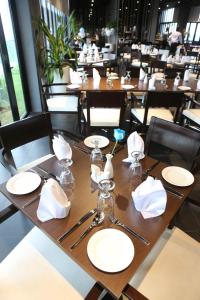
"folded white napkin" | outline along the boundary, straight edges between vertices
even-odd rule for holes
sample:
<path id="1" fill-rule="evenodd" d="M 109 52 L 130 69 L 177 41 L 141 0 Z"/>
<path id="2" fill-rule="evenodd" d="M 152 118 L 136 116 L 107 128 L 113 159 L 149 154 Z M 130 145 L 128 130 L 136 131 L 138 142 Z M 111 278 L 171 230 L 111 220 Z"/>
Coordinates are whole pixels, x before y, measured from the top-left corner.
<path id="1" fill-rule="evenodd" d="M 200 91 L 200 78 L 197 83 L 197 89 L 199 89 Z"/>
<path id="2" fill-rule="evenodd" d="M 91 164 L 91 177 L 94 182 L 98 183 L 102 180 L 104 179 L 108 179 L 110 178 L 109 175 L 109 171 L 101 171 L 99 167 L 94 164 Z"/>
<path id="3" fill-rule="evenodd" d="M 99 74 L 99 71 L 97 69 L 93 68 L 92 71 L 93 75 L 93 79 L 98 80 L 100 81 L 101 77 Z"/>
<path id="4" fill-rule="evenodd" d="M 144 80 L 146 74 L 142 68 L 140 68 L 139 80 Z"/>
<path id="5" fill-rule="evenodd" d="M 149 80 L 149 84 L 148 89 L 150 90 L 154 90 L 155 88 L 155 78 L 154 77 Z"/>
<path id="6" fill-rule="evenodd" d="M 167 63 L 170 63 L 168 64 L 172 63 L 172 55 L 170 55 L 167 59 Z"/>
<path id="7" fill-rule="evenodd" d="M 167 195 L 165 190 L 160 180 L 153 179 L 153 178 L 149 176 L 146 180 L 142 183 L 132 192 L 132 196 L 135 207 L 138 211 L 140 211 L 144 219 L 149 218 L 155 217 L 160 215 L 165 211 L 167 199 Z"/>
<path id="8" fill-rule="evenodd" d="M 189 73 L 190 73 L 188 69 L 186 69 L 184 73 L 184 77 L 183 81 L 189 81 Z"/>
<path id="9" fill-rule="evenodd" d="M 72 84 L 81 84 L 82 83 L 81 78 L 79 72 L 73 71 L 70 67 L 70 80 Z"/>
<path id="10" fill-rule="evenodd" d="M 148 82 L 148 78 L 146 73 L 144 80 L 144 84 L 147 84 Z"/>
<path id="11" fill-rule="evenodd" d="M 140 135 L 135 131 L 136 132 L 131 133 L 128 138 L 127 141 L 128 154 L 128 158 L 122 160 L 125 162 L 132 162 L 133 158 L 131 155 L 132 152 L 135 151 L 140 151 L 141 153 L 140 157 L 138 158 L 140 159 L 144 158 L 144 142 Z"/>
<path id="12" fill-rule="evenodd" d="M 60 135 L 57 136 L 59 137 L 54 136 L 53 141 L 53 149 L 56 156 L 58 160 L 67 159 L 71 159 L 72 157 L 72 150 L 68 142 L 66 142 L 64 138 Z"/>
<path id="13" fill-rule="evenodd" d="M 161 61 L 167 61 L 167 57 L 164 53 L 161 57 Z"/>
<path id="14" fill-rule="evenodd" d="M 42 188 L 41 193 L 39 204 L 37 211 L 37 216 L 40 221 L 43 222 L 47 221 L 54 218 L 65 218 L 68 214 L 71 206 L 71 202 L 69 201 L 68 200 L 67 196 L 57 181 L 51 178 L 52 179 L 48 179 L 46 183 L 44 184 Z"/>

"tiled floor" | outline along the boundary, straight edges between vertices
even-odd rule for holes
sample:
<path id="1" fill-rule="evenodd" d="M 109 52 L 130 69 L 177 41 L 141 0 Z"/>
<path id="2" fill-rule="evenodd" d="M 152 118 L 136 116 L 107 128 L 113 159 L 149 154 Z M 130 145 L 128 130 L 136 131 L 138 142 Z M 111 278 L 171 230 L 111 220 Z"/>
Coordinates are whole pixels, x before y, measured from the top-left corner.
<path id="1" fill-rule="evenodd" d="M 33 225 L 24 215 L 18 212 L 0 225 L 0 261 L 4 259 L 4 258 L 15 246 L 29 231 L 33 226 Z M 178 222 L 176 225 L 185 231 L 193 237 L 200 241 L 200 208 L 195 207 L 191 204 L 186 203 L 181 210 L 177 218 Z M 47 140 L 43 139 L 38 142 L 35 142 L 27 147 L 22 149 L 18 149 L 15 154 L 17 157 L 19 162 L 19 166 L 23 164 L 28 162 L 48 153 L 49 151 Z M 74 116 L 71 117 L 63 115 L 54 115 L 52 122 L 54 127 L 67 130 L 75 134 L 79 135 L 77 123 Z M 9 174 L 1 164 L 0 166 L 0 183 L 6 181 L 10 176 Z M 0 194 L 0 210 L 9 204 L 3 195 Z M 26 155 L 21 155 L 21 151 L 25 151 Z"/>

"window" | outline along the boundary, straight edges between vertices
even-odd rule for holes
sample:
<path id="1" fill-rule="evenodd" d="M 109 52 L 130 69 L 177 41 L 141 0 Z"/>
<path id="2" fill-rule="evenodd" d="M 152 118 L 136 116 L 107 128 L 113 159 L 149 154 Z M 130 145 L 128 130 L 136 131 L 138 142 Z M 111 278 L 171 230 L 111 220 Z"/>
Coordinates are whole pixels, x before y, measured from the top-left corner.
<path id="1" fill-rule="evenodd" d="M 170 9 L 163 10 L 160 15 L 159 24 L 159 31 L 161 34 L 167 31 L 166 30 L 168 27 L 169 29 L 169 33 L 174 32 L 176 30 L 177 24 L 178 23 L 174 22 L 173 23 L 174 15 L 175 8 L 168 8 Z"/>
<path id="2" fill-rule="evenodd" d="M 185 42 L 194 43 L 192 42 L 199 43 L 200 41 L 200 6 L 195 6 L 191 8 L 186 29 L 184 40 Z"/>

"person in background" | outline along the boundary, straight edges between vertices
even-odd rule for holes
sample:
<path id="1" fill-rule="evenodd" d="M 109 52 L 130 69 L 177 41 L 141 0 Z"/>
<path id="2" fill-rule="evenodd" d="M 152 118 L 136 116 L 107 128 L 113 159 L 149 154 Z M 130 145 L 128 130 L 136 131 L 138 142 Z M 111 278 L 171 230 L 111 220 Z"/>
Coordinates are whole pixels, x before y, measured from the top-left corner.
<path id="1" fill-rule="evenodd" d="M 169 27 L 167 27 L 165 32 L 163 32 L 162 37 L 162 43 L 163 49 L 167 49 L 168 48 L 168 44 L 169 32 Z"/>
<path id="2" fill-rule="evenodd" d="M 181 34 L 180 29 L 178 26 L 175 32 L 174 32 L 170 35 L 168 40 L 171 46 L 170 49 L 170 53 L 171 55 L 175 55 L 177 48 L 178 45 L 182 44 L 182 32 Z"/>

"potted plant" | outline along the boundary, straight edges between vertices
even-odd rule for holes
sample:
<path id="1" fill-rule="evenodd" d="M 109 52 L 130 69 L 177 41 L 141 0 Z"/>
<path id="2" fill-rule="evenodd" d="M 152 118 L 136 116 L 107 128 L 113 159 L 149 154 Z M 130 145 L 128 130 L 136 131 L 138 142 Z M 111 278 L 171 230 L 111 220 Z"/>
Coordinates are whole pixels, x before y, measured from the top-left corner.
<path id="1" fill-rule="evenodd" d="M 43 79 L 49 83 L 53 83 L 57 77 L 62 78 L 65 70 L 68 69 L 68 75 L 69 73 L 69 67 L 76 69 L 77 64 L 77 60 L 76 53 L 72 46 L 73 40 L 77 33 L 78 26 L 75 19 L 73 11 L 68 19 L 66 24 L 61 23 L 58 25 L 54 34 L 52 34 L 49 28 L 43 19 L 39 19 L 37 23 L 37 29 L 38 27 L 37 36 L 37 43 L 38 55 L 39 63 Z M 65 77 L 65 82 L 67 80 Z M 68 68 L 65 67 L 68 66 Z"/>

